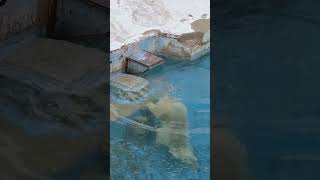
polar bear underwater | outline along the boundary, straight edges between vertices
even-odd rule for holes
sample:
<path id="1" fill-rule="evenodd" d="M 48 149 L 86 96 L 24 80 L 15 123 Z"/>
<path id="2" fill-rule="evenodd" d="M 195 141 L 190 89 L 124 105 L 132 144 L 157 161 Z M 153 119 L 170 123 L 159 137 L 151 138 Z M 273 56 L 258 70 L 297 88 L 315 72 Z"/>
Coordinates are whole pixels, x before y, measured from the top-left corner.
<path id="1" fill-rule="evenodd" d="M 185 105 L 177 98 L 165 95 L 161 97 L 156 101 L 152 100 L 148 100 L 140 104 L 118 105 L 112 101 L 110 111 L 110 119 L 114 121 L 123 117 L 128 117 L 138 110 L 143 108 L 151 112 L 160 122 L 160 128 L 153 128 L 156 133 L 156 143 L 161 144 L 168 147 L 169 151 L 175 158 L 180 160 L 190 165 L 195 168 L 197 165 L 197 160 L 193 153 L 193 151 L 188 138 L 188 124 L 187 109 Z"/>
<path id="2" fill-rule="evenodd" d="M 122 116 L 128 117 L 139 109 L 145 108 L 153 114 L 156 118 L 160 120 L 161 128 L 155 128 L 156 136 L 156 143 L 164 145 L 168 147 L 169 151 L 175 158 L 188 164 L 195 168 L 199 168 L 191 146 L 189 143 L 188 134 L 188 126 L 187 109 L 183 103 L 174 97 L 167 96 L 163 96 L 155 100 L 149 100 L 140 104 L 117 105 L 116 103 L 112 103 L 111 111 L 113 121 Z M 214 163 L 214 171 L 213 175 L 214 179 L 226 179 L 231 180 L 236 179 L 243 180 L 248 179 L 248 156 L 246 148 L 232 131 L 232 130 L 224 128 L 215 128 L 213 131 L 213 140 L 214 144 L 212 148 L 214 153 L 212 158 Z"/>
<path id="3" fill-rule="evenodd" d="M 173 97 L 165 96 L 161 98 L 156 103 L 152 102 L 147 102 L 145 105 L 150 112 L 158 119 L 160 120 L 161 127 L 157 129 L 156 138 L 156 143 L 164 145 L 168 147 L 171 154 L 176 158 L 195 167 L 197 164 L 197 160 L 193 153 L 193 151 L 188 138 L 188 126 L 187 109 L 185 105 L 180 101 Z"/>

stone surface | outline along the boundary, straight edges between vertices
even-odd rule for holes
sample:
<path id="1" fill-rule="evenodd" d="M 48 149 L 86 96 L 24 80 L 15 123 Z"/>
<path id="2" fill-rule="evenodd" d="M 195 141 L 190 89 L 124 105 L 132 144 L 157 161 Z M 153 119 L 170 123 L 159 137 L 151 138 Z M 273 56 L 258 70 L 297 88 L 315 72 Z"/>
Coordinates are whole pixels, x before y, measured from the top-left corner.
<path id="1" fill-rule="evenodd" d="M 187 33 L 182 35 L 175 38 L 167 37 L 167 35 L 162 35 L 162 38 L 160 39 L 159 46 L 159 55 L 163 56 L 170 59 L 189 60 L 193 60 L 198 58 L 206 54 L 210 51 L 210 41 L 205 43 L 202 41 L 204 36 L 204 33 L 200 32 L 194 32 L 190 33 Z"/>
<path id="2" fill-rule="evenodd" d="M 146 88 L 149 83 L 148 81 L 143 78 L 136 76 L 128 74 L 116 74 L 118 75 L 113 75 L 111 78 L 111 84 L 110 82 L 111 87 L 120 90 L 127 92 L 137 92 L 137 93 L 144 88 Z"/>
<path id="3" fill-rule="evenodd" d="M 196 32 L 202 32 L 204 33 L 210 30 L 210 19 L 199 19 L 191 23 L 191 28 Z"/>
<path id="4" fill-rule="evenodd" d="M 110 51 L 120 48 L 123 44 L 131 42 L 134 40 L 129 38 L 135 36 L 136 36 L 150 30 L 155 29 L 173 34 L 181 34 L 195 31 L 191 28 L 191 23 L 199 19 L 210 19 L 210 0 L 177 0 L 173 1 L 169 0 L 111 0 L 110 3 L 110 43 Z"/>
<path id="5" fill-rule="evenodd" d="M 202 39 L 202 42 L 205 43 L 211 42 L 210 41 L 210 31 L 209 31 L 205 33 Z"/>
<path id="6" fill-rule="evenodd" d="M 110 36 L 111 40 L 110 49 L 111 73 L 119 71 L 124 72 L 127 65 L 124 56 L 129 56 L 134 52 L 142 50 L 171 59 L 194 60 L 206 54 L 210 51 L 210 1 L 204 0 L 195 1 L 189 0 L 176 0 L 174 1 L 164 0 L 110 0 L 110 9 L 111 13 Z M 141 72 L 147 69 L 142 68 Z"/>

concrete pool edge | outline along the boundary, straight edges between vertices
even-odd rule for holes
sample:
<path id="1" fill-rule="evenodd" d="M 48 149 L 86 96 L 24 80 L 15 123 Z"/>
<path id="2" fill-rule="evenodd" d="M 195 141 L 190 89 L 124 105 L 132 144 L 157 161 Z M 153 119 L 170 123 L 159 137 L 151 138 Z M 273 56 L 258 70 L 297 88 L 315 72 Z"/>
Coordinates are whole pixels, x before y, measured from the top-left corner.
<path id="1" fill-rule="evenodd" d="M 196 32 L 184 33 L 179 35 L 164 33 L 159 30 L 149 30 L 138 36 L 133 37 L 127 40 L 131 43 L 124 44 L 121 48 L 114 50 L 110 52 L 110 73 L 113 74 L 117 72 L 124 72 L 126 67 L 126 58 L 134 53 L 142 50 L 153 54 L 157 56 L 161 56 L 166 58 L 184 60 L 193 60 L 205 55 L 210 52 L 210 30 L 205 32 Z"/>

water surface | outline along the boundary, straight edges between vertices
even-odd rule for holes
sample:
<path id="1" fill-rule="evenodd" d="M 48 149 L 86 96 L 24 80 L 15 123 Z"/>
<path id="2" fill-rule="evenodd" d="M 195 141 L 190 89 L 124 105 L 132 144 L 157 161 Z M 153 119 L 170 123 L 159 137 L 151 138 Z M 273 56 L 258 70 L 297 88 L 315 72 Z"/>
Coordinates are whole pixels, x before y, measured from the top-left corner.
<path id="1" fill-rule="evenodd" d="M 150 87 L 159 88 L 163 91 L 168 92 L 171 96 L 179 98 L 186 106 L 188 110 L 188 119 L 190 136 L 190 140 L 194 153 L 198 160 L 198 168 L 195 169 L 176 159 L 169 153 L 167 148 L 163 145 L 155 144 L 155 136 L 154 132 L 143 132 L 147 135 L 142 137 L 136 134 L 144 130 L 136 128 L 124 123 L 111 123 L 111 171 L 113 179 L 153 179 L 157 180 L 164 179 L 202 179 L 200 180 L 210 179 L 210 136 L 209 132 L 210 120 L 210 69 L 209 55 L 191 62 L 166 60 L 167 62 L 144 75 L 144 77 L 150 81 Z M 148 118 L 153 117 L 147 112 L 140 112 L 139 116 L 133 116 L 132 118 L 144 116 Z M 161 89 L 160 82 L 166 82 L 170 84 L 170 88 L 166 87 Z M 158 126 L 157 122 L 150 123 L 151 118 L 144 123 L 154 126 Z M 152 96 L 158 96 L 155 92 Z"/>

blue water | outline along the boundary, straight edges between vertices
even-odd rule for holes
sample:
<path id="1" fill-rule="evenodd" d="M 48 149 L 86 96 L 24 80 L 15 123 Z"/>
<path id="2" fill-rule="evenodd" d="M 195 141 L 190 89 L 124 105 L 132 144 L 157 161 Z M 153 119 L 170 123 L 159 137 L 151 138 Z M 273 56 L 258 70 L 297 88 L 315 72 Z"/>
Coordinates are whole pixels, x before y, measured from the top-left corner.
<path id="1" fill-rule="evenodd" d="M 164 89 L 164 91 L 168 91 L 170 95 L 181 99 L 188 109 L 188 120 L 190 133 L 189 136 L 193 151 L 198 161 L 198 168 L 194 169 L 186 164 L 174 158 L 168 151 L 166 147 L 155 143 L 155 137 L 154 132 L 147 132 L 147 137 L 142 139 L 134 135 L 139 129 L 123 123 L 111 123 L 111 174 L 113 179 L 137 179 L 141 180 L 148 179 L 160 180 L 165 179 L 199 179 L 203 180 L 210 179 L 210 135 L 208 131 L 210 126 L 210 67 L 209 56 L 206 56 L 192 62 L 167 60 L 166 64 L 157 67 L 143 77 L 149 80 L 152 88 L 153 82 L 158 82 L 154 80 L 160 80 L 163 82 L 167 82 L 171 85 L 170 89 Z"/>

